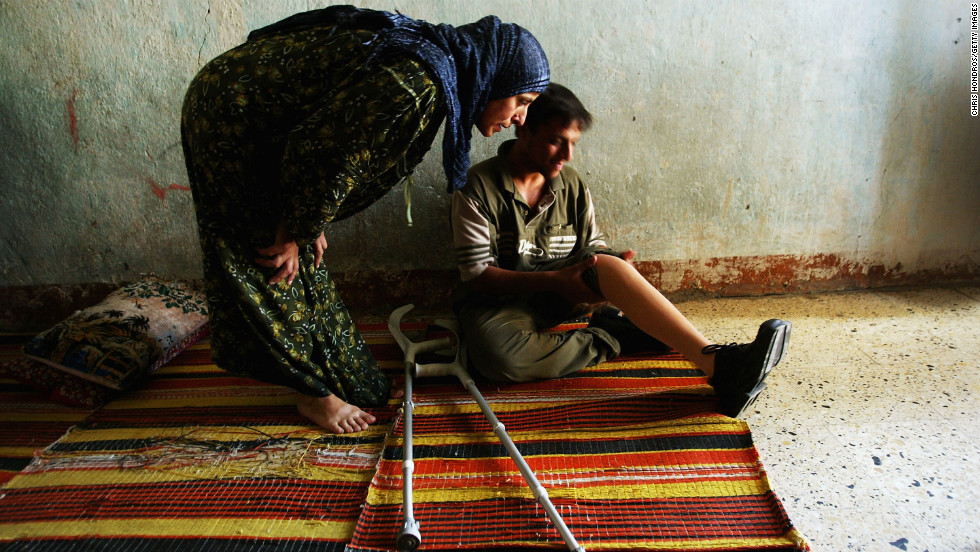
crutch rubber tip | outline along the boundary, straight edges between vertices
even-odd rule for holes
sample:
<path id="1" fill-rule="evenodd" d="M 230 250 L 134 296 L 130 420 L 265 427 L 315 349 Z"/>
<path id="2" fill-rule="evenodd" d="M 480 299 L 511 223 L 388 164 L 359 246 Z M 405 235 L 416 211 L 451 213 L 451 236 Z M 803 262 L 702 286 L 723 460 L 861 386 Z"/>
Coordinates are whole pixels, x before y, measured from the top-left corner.
<path id="1" fill-rule="evenodd" d="M 421 537 L 417 521 L 416 523 L 407 524 L 407 525 L 401 529 L 396 539 L 396 545 L 399 550 L 413 552 L 421 545 Z"/>

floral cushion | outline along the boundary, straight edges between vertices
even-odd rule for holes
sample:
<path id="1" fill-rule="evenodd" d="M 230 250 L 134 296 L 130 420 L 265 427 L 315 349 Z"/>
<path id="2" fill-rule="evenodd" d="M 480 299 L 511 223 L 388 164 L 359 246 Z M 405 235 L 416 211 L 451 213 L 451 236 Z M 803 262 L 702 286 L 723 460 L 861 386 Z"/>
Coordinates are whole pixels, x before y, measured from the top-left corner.
<path id="1" fill-rule="evenodd" d="M 78 312 L 32 339 L 23 349 L 28 357 L 111 389 L 124 390 L 131 387 L 203 335 L 207 321 L 207 308 L 203 290 L 193 283 L 180 281 L 169 281 L 150 276 L 116 290 L 97 305 Z"/>

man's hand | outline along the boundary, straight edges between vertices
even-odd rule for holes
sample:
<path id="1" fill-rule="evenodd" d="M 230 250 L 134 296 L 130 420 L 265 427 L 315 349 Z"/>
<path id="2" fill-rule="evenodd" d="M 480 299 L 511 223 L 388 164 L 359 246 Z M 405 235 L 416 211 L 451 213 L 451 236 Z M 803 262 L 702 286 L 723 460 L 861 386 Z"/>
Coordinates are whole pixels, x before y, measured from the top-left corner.
<path id="1" fill-rule="evenodd" d="M 256 249 L 260 256 L 254 261 L 261 266 L 268 268 L 274 268 L 279 270 L 268 280 L 268 285 L 273 285 L 285 279 L 288 285 L 291 285 L 299 269 L 299 252 L 298 245 L 286 229 L 283 221 L 277 228 L 274 245 L 268 247 Z M 323 245 L 325 250 L 326 242 L 324 238 Z"/>
<path id="2" fill-rule="evenodd" d="M 573 265 L 555 272 L 559 287 L 556 291 L 560 292 L 571 305 L 588 304 L 592 305 L 602 303 L 607 300 L 590 288 L 583 279 L 583 274 L 598 263 L 598 256 L 593 256 L 585 260 Z"/>

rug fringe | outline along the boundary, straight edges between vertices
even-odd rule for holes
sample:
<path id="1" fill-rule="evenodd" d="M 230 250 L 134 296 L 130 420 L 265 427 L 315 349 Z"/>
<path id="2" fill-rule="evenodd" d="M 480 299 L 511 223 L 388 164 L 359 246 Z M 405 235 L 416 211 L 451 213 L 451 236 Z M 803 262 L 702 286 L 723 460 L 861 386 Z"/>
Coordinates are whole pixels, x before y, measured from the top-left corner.
<path id="1" fill-rule="evenodd" d="M 793 526 L 787 534 L 787 537 L 792 540 L 798 549 L 802 551 L 810 551 L 811 549 L 809 543 L 804 535 L 797 529 Z"/>

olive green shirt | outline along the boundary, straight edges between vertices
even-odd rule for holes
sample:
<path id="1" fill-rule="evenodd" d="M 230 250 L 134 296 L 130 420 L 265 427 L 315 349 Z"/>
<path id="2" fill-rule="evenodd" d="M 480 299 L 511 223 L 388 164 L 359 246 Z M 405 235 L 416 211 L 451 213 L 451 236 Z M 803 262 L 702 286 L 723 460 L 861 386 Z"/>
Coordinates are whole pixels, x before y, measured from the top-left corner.
<path id="1" fill-rule="evenodd" d="M 522 272 L 559 269 L 598 252 L 612 253 L 596 223 L 594 208 L 589 190 L 575 170 L 565 165 L 558 176 L 549 181 L 536 208 L 532 209 L 517 190 L 507 166 L 506 155 L 516 140 L 511 140 L 500 145 L 497 156 L 470 167 L 466 186 L 454 193 L 452 209 L 454 243 L 461 279 L 465 282 L 477 277 L 489 266 Z"/>

